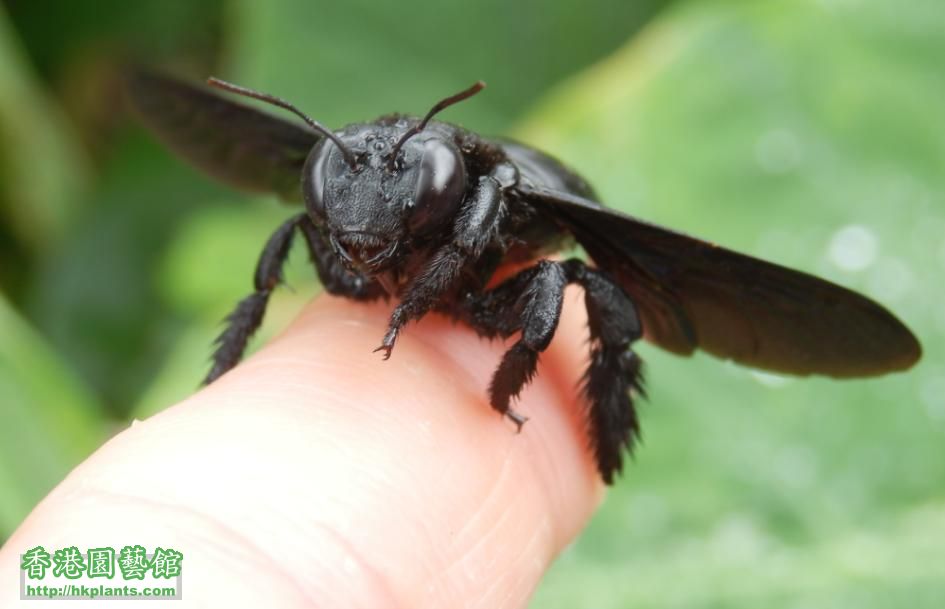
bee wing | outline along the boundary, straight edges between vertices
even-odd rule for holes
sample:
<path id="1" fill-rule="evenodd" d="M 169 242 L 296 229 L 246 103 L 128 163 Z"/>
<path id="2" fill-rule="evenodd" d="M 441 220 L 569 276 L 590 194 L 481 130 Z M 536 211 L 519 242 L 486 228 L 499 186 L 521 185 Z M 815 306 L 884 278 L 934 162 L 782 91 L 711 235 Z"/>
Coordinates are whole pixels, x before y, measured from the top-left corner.
<path id="1" fill-rule="evenodd" d="M 907 327 L 884 307 L 862 295 L 819 278 L 764 261 L 601 207 L 598 203 L 557 191 L 522 186 L 517 189 L 523 200 L 548 211 L 574 235 L 598 266 L 612 274 L 637 303 L 647 340 L 676 354 L 689 354 L 698 347 L 720 358 L 771 371 L 799 375 L 819 374 L 834 377 L 871 376 L 909 368 L 921 357 L 921 346 Z"/>
<path id="2" fill-rule="evenodd" d="M 144 123 L 171 149 L 210 175 L 229 184 L 249 191 L 273 193 L 290 202 L 301 202 L 301 171 L 307 155 L 322 137 L 302 125 L 280 119 L 245 105 L 228 100 L 210 91 L 155 72 L 135 69 L 128 77 L 128 91 L 133 106 Z"/>

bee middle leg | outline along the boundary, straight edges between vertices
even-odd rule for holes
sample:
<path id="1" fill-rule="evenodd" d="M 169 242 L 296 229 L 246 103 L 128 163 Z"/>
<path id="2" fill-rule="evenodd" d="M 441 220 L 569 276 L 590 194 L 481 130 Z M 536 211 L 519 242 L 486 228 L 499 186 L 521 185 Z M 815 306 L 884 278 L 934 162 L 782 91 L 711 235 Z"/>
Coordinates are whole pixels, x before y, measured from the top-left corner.
<path id="1" fill-rule="evenodd" d="M 461 317 L 482 335 L 507 337 L 520 330 L 521 337 L 505 354 L 490 384 L 490 400 L 492 407 L 515 422 L 520 430 L 526 419 L 510 407 L 510 403 L 533 377 L 536 371 L 539 354 L 549 346 L 559 322 L 565 287 L 572 282 L 584 287 L 591 344 L 590 362 L 583 380 L 583 390 L 589 404 L 588 415 L 592 445 L 599 470 L 605 482 L 610 483 L 622 466 L 622 452 L 639 434 L 639 423 L 630 392 L 642 393 L 641 361 L 629 346 L 643 335 L 635 306 L 623 289 L 605 274 L 588 266 L 582 260 L 574 259 L 563 262 L 542 261 L 507 280 L 488 292 L 468 296 L 461 306 Z"/>

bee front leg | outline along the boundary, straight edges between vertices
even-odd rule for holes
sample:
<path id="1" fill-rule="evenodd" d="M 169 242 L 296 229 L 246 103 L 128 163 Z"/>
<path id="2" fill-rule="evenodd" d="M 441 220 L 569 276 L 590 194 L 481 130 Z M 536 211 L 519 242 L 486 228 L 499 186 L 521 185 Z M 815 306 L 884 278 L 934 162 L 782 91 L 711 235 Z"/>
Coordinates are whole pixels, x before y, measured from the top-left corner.
<path id="1" fill-rule="evenodd" d="M 482 176 L 474 193 L 459 212 L 453 228 L 453 239 L 434 254 L 412 282 L 402 300 L 392 313 L 388 328 L 381 345 L 374 351 L 385 351 L 384 360 L 389 358 L 399 332 L 406 323 L 420 318 L 437 305 L 443 294 L 455 285 L 463 270 L 470 261 L 477 260 L 496 234 L 504 206 L 500 183 L 492 176 Z"/>
<path id="2" fill-rule="evenodd" d="M 380 285 L 363 276 L 350 273 L 339 263 L 319 232 L 306 214 L 298 214 L 282 224 L 268 240 L 259 259 L 254 277 L 255 292 L 238 303 L 237 307 L 225 319 L 227 326 L 216 340 L 217 347 L 212 357 L 213 365 L 202 384 L 209 384 L 236 365 L 242 357 L 249 340 L 261 324 L 272 291 L 283 281 L 282 268 L 288 256 L 295 230 L 299 229 L 303 235 L 320 279 L 328 292 L 360 300 L 371 300 L 385 295 Z"/>
<path id="3" fill-rule="evenodd" d="M 205 385 L 212 382 L 236 365 L 242 357 L 248 342 L 260 325 L 271 293 L 276 286 L 282 282 L 282 268 L 287 258 L 296 227 L 301 220 L 305 219 L 305 215 L 301 214 L 291 218 L 278 227 L 267 242 L 259 258 L 254 276 L 255 292 L 238 303 L 237 307 L 224 319 L 227 326 L 215 341 L 217 346 L 212 356 L 212 368 L 203 381 Z"/>

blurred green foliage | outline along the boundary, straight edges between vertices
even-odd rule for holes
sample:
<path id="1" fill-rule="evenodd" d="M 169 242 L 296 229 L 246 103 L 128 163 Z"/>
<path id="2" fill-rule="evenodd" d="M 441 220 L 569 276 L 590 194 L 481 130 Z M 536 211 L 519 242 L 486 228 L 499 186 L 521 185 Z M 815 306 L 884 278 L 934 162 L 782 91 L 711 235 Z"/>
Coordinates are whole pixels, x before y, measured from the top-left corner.
<path id="1" fill-rule="evenodd" d="M 0 444 L 0 536 L 6 536 L 42 495 L 114 428 L 158 410 L 192 391 L 202 374 L 218 320 L 248 288 L 256 249 L 286 212 L 270 200 L 248 198 L 211 183 L 165 153 L 121 112 L 118 73 L 128 59 L 161 64 L 198 79 L 210 72 L 287 97 L 331 126 L 395 111 L 422 112 L 436 98 L 482 77 L 491 87 L 473 102 L 455 107 L 447 117 L 484 133 L 510 133 L 566 159 L 589 178 L 606 200 L 628 212 L 816 273 L 872 295 L 902 316 L 924 341 L 925 359 L 909 374 L 867 381 L 788 380 L 759 374 L 701 356 L 681 360 L 644 345 L 652 398 L 644 407 L 646 443 L 585 534 L 559 561 L 536 594 L 535 607 L 941 607 L 945 602 L 945 293 L 945 70 L 945 3 L 929 0 L 900 5 L 879 0 L 773 0 L 762 3 L 711 1 L 533 0 L 515 3 L 417 0 L 403 3 L 220 0 L 202 3 L 9 1 L 0 10 Z M 316 289 L 301 255 L 287 273 L 297 291 L 277 296 L 262 335 L 281 327 Z"/>

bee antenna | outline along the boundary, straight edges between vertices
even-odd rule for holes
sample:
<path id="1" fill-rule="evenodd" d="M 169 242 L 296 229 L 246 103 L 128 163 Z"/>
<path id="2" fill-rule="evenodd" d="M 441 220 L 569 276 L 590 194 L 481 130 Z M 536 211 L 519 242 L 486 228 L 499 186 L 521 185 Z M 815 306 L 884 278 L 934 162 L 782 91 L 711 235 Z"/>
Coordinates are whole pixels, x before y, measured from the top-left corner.
<path id="1" fill-rule="evenodd" d="M 269 94 L 260 92 L 224 81 L 214 77 L 207 78 L 207 84 L 212 87 L 265 102 L 292 112 L 306 122 L 312 129 L 330 139 L 340 150 L 346 162 L 352 170 L 356 170 L 358 166 L 354 153 L 331 131 L 318 122 L 311 118 L 287 101 Z"/>
<path id="2" fill-rule="evenodd" d="M 404 134 L 396 144 L 392 150 L 389 162 L 389 167 L 393 167 L 399 152 L 404 143 L 416 134 L 421 132 L 432 118 L 441 111 L 450 106 L 469 98 L 481 91 L 486 86 L 484 82 L 480 80 L 468 88 L 460 92 L 441 100 L 432 107 L 421 121 L 408 130 Z"/>

